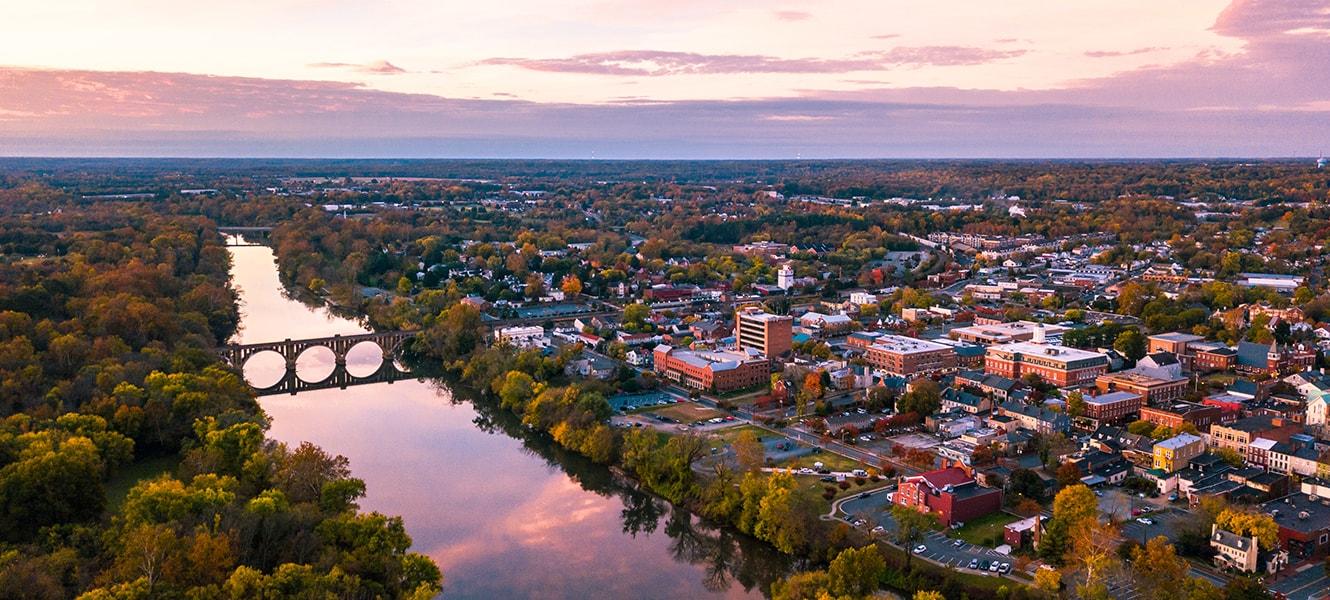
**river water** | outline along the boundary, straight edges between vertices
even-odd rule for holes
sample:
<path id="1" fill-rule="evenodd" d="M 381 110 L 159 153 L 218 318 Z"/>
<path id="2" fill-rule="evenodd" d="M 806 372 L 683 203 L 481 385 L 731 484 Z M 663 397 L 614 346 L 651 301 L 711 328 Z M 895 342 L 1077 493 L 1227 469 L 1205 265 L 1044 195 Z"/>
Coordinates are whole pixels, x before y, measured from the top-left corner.
<path id="1" fill-rule="evenodd" d="M 368 493 L 360 509 L 401 516 L 418 552 L 431 556 L 443 570 L 446 598 L 643 598 L 760 597 L 772 579 L 787 572 L 788 561 L 768 546 L 741 535 L 708 526 L 659 499 L 636 491 L 607 469 L 566 452 L 539 436 L 525 432 L 511 414 L 458 396 L 441 380 L 408 380 L 261 398 L 261 405 L 273 421 L 269 436 L 293 446 L 305 440 L 348 458 L 354 475 L 366 481 Z M 232 248 L 234 282 L 241 293 L 242 325 L 234 340 L 245 343 L 365 332 L 360 324 L 287 297 L 279 281 L 271 248 L 251 246 Z M 245 368 L 246 378 L 259 386 L 274 382 L 285 369 L 280 357 L 271 354 L 255 356 Z M 309 351 L 297 361 L 297 373 L 306 380 L 319 380 L 333 368 L 332 354 Z M 348 371 L 370 373 L 379 365 L 378 350 L 367 345 L 350 351 Z"/>

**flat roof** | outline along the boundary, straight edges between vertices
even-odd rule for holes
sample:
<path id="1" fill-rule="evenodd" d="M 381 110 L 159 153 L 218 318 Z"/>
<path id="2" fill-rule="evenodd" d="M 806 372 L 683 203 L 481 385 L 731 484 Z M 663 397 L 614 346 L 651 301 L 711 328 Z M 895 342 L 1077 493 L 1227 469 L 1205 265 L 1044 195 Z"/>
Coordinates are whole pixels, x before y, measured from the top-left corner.
<path id="1" fill-rule="evenodd" d="M 1117 391 L 1104 394 L 1098 396 L 1086 397 L 1083 399 L 1089 404 L 1102 405 L 1134 399 L 1140 399 L 1141 395 L 1123 391 Z"/>
<path id="2" fill-rule="evenodd" d="M 1202 336 L 1179 332 L 1170 332 L 1168 333 L 1157 334 L 1149 336 L 1150 339 L 1157 339 L 1175 342 L 1183 342 L 1200 341 L 1206 339 Z"/>
<path id="3" fill-rule="evenodd" d="M 1042 325 L 1046 335 L 1056 335 L 1068 331 L 1067 327 L 1051 324 L 1042 324 L 1030 321 L 1017 321 L 986 325 L 977 325 L 953 329 L 952 333 L 962 333 L 977 337 L 992 338 L 1004 338 L 1019 334 L 1031 333 L 1035 330 L 1037 325 Z"/>
<path id="4" fill-rule="evenodd" d="M 1101 353 L 1068 347 L 1059 345 L 1041 344 L 1030 342 L 1015 342 L 990 347 L 990 351 L 995 350 L 1041 357 L 1063 362 L 1100 358 L 1106 361 L 1107 357 Z"/>
<path id="5" fill-rule="evenodd" d="M 910 354 L 950 349 L 951 346 L 940 344 L 932 341 L 904 336 L 887 334 L 878 337 L 871 346 L 895 353 Z"/>

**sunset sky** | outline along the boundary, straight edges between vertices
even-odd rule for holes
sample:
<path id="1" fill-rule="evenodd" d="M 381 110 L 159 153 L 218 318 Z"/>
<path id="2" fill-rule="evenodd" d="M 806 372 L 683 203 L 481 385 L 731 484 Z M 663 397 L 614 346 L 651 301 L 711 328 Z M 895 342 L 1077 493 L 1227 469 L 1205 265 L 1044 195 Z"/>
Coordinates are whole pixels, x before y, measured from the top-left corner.
<path id="1" fill-rule="evenodd" d="M 235 0 L 224 2 L 165 0 L 28 0 L 8 3 L 0 27 L 0 155 L 536 157 L 618 158 L 1315 156 L 1330 151 L 1330 0 L 1113 0 L 968 2 L 875 0 L 824 0 L 816 2 L 591 0 L 468 2 L 428 0 Z"/>

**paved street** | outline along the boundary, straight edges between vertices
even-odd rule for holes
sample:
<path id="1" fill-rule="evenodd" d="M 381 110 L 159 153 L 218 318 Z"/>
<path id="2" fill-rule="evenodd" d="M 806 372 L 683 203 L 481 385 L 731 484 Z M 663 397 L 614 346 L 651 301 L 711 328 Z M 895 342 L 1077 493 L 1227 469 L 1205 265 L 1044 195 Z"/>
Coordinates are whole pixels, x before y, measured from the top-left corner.
<path id="1" fill-rule="evenodd" d="M 1326 577 L 1325 570 L 1321 562 L 1314 562 L 1299 567 L 1292 575 L 1285 575 L 1268 585 L 1272 590 L 1283 593 L 1290 600 L 1318 600 L 1330 597 L 1330 578 Z"/>

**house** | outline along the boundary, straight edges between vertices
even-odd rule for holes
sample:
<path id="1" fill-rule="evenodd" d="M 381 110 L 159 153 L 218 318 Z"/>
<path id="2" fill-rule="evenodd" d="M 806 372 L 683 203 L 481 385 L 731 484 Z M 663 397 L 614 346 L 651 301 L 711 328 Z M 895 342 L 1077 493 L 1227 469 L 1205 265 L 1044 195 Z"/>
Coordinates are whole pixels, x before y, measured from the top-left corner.
<path id="1" fill-rule="evenodd" d="M 1327 409 L 1330 405 L 1330 377 L 1322 370 L 1307 370 L 1285 377 L 1284 381 L 1294 387 L 1305 402 L 1304 417 L 1304 423 L 1309 426 L 1316 427 L 1325 427 L 1327 423 Z"/>
<path id="2" fill-rule="evenodd" d="M 1245 573 L 1255 573 L 1260 568 L 1270 573 L 1277 572 L 1280 567 L 1278 560 L 1262 568 L 1259 540 L 1256 536 L 1246 537 L 1237 535 L 1228 531 L 1218 529 L 1218 525 L 1212 525 L 1212 532 L 1209 545 L 1217 552 L 1214 558 L 1215 567 L 1221 569 L 1230 569 Z"/>
<path id="3" fill-rule="evenodd" d="M 956 375 L 953 381 L 956 386 L 973 388 L 986 395 L 998 401 L 1007 401 L 1011 395 L 1020 385 L 1016 380 L 996 375 L 987 374 L 981 371 L 962 371 Z"/>
<path id="4" fill-rule="evenodd" d="M 1004 525 L 1003 541 L 1014 549 L 1028 548 L 1037 549 L 1037 541 L 1044 522 L 1048 517 L 1041 515 L 1036 515 Z"/>
<path id="5" fill-rule="evenodd" d="M 947 527 L 1000 511 L 1002 503 L 1002 493 L 1000 489 L 981 487 L 974 478 L 972 469 L 962 466 L 949 466 L 914 476 L 900 476 L 897 490 L 893 497 L 894 504 L 936 515 L 940 523 Z"/>
<path id="6" fill-rule="evenodd" d="M 1173 473 L 1189 465 L 1192 460 L 1205 452 L 1206 446 L 1204 439 L 1199 436 L 1183 433 L 1168 439 L 1156 442 L 1153 448 L 1153 468 L 1168 473 Z"/>
<path id="7" fill-rule="evenodd" d="M 1010 424 L 1025 429 L 1044 435 L 1055 433 L 1067 433 L 1071 427 L 1070 419 L 1066 414 L 1040 406 L 1032 406 L 1017 402 L 1007 402 L 1000 405 L 997 410 L 997 414 L 1008 419 Z M 992 426 L 1001 427 L 1007 424 L 1000 422 L 994 422 Z"/>
<path id="8" fill-rule="evenodd" d="M 953 387 L 949 387 L 942 391 L 941 400 L 941 408 L 945 411 L 960 411 L 970 414 L 977 414 L 990 411 L 992 407 L 992 400 L 985 396 L 975 394 Z"/>
<path id="9" fill-rule="evenodd" d="M 1213 424 L 1210 429 L 1211 444 L 1220 447 L 1235 450 L 1249 461 L 1266 449 L 1262 447 L 1253 448 L 1252 443 L 1261 438 L 1272 441 L 1288 442 L 1291 436 L 1302 431 L 1301 425 L 1283 418 L 1266 415 L 1243 418 L 1228 424 Z"/>

